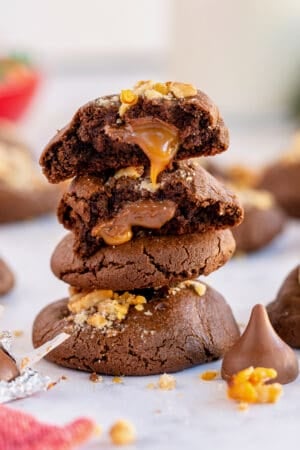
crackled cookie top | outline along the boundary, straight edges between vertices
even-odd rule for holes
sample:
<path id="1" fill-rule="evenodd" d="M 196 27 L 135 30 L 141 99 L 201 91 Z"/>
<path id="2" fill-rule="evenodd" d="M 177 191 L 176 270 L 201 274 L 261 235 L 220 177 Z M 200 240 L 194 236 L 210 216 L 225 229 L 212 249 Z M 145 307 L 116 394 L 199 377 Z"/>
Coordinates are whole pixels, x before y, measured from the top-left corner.
<path id="1" fill-rule="evenodd" d="M 152 184 L 156 184 L 158 175 L 175 161 L 197 156 L 212 155 L 226 150 L 229 143 L 228 131 L 215 104 L 203 93 L 190 84 L 175 82 L 163 82 L 143 81 L 138 83 L 131 89 L 124 89 L 119 94 L 101 97 L 82 106 L 76 113 L 70 123 L 55 135 L 43 152 L 40 162 L 49 181 L 55 183 L 81 174 L 98 175 L 110 169 L 118 170 L 130 166 L 150 167 L 150 177 Z"/>

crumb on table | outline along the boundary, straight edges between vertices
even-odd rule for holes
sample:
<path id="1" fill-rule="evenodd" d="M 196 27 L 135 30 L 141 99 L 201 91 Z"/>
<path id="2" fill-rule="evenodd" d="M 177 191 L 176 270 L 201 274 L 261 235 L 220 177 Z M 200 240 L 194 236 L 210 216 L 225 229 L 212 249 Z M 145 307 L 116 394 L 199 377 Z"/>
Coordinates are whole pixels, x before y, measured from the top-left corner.
<path id="1" fill-rule="evenodd" d="M 158 385 L 159 389 L 164 390 L 171 390 L 175 389 L 176 385 L 176 380 L 174 376 L 166 373 L 165 373 L 159 377 Z"/>
<path id="2" fill-rule="evenodd" d="M 211 381 L 215 379 L 216 379 L 219 374 L 219 372 L 215 370 L 210 370 L 200 373 L 199 376 L 200 379 L 206 381 Z"/>
<path id="3" fill-rule="evenodd" d="M 114 423 L 110 429 L 109 433 L 113 444 L 118 445 L 128 445 L 134 443 L 136 439 L 136 432 L 135 428 L 132 423 L 126 420 L 122 419 L 120 419 Z"/>

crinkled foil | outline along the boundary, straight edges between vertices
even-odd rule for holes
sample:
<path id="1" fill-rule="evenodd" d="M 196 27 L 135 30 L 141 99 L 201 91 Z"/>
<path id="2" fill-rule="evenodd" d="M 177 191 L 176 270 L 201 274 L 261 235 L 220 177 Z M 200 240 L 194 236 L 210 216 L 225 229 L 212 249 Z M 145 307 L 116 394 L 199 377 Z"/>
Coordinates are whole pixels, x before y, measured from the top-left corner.
<path id="1" fill-rule="evenodd" d="M 13 380 L 9 382 L 5 381 L 0 381 L 0 403 L 5 403 L 13 400 L 22 398 L 30 396 L 40 391 L 47 390 L 51 380 L 48 376 L 44 376 L 34 370 L 30 368 L 26 368 L 22 374 Z"/>
<path id="2" fill-rule="evenodd" d="M 0 403 L 5 403 L 14 400 L 30 396 L 38 392 L 47 390 L 52 383 L 50 377 L 43 375 L 27 366 L 20 370 L 21 374 L 12 381 L 0 381 Z M 19 360 L 11 353 L 12 341 L 12 334 L 8 331 L 4 331 L 0 333 L 0 346 L 13 358 L 17 361 Z M 38 351 L 45 348 L 45 343 L 43 346 L 33 352 L 32 353 L 30 358 L 25 356 L 23 360 L 25 359 L 34 363 L 46 354 L 45 350 L 43 351 Z M 48 351 L 50 351 L 70 336 L 62 334 L 47 343 Z M 40 355 L 37 359 L 36 355 Z"/>

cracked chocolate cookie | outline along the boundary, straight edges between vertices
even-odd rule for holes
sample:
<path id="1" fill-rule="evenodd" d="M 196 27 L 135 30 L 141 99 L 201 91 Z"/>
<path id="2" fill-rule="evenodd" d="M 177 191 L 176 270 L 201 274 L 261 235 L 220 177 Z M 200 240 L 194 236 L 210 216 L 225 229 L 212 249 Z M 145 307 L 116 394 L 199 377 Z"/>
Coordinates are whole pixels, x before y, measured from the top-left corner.
<path id="1" fill-rule="evenodd" d="M 0 258 L 0 296 L 7 294 L 13 287 L 15 282 L 13 273 L 12 272 L 3 259 Z"/>
<path id="2" fill-rule="evenodd" d="M 177 371 L 220 358 L 235 342 L 239 336 L 239 330 L 230 308 L 221 295 L 209 286 L 194 281 L 180 284 L 171 289 L 156 291 L 128 292 L 116 294 L 112 291 L 72 292 L 70 298 L 53 303 L 45 307 L 36 318 L 33 327 L 33 343 L 36 348 L 62 331 L 71 332 L 71 337 L 46 356 L 47 359 L 65 367 L 111 375 L 149 375 Z"/>
<path id="3" fill-rule="evenodd" d="M 80 108 L 67 126 L 57 133 L 44 150 L 40 160 L 44 173 L 50 182 L 55 183 L 80 175 L 96 175 L 110 169 L 117 170 L 130 166 L 150 167 L 151 181 L 155 184 L 158 174 L 174 161 L 205 155 L 212 155 L 226 150 L 229 144 L 228 131 L 215 104 L 202 92 L 187 84 L 174 82 L 158 83 L 148 81 L 139 83 L 131 90 L 123 90 L 120 94 L 102 97 L 88 103 Z"/>
<path id="4" fill-rule="evenodd" d="M 7 125 L 3 128 L 0 124 L 0 223 L 23 220 L 53 211 L 57 206 L 61 190 L 55 186 L 49 186 L 42 178 L 34 162 L 30 151 L 22 144 L 11 130 L 6 130 Z"/>
<path id="5" fill-rule="evenodd" d="M 229 260 L 235 249 L 235 242 L 229 229 L 205 233 L 176 236 L 148 236 L 140 237 L 119 246 L 105 246 L 88 258 L 77 256 L 73 251 L 74 239 L 70 233 L 59 243 L 54 252 L 51 261 L 51 267 L 54 274 L 63 281 L 71 285 L 85 289 L 100 289 L 127 290 L 150 288 L 157 288 L 170 285 L 188 279 L 195 278 L 202 274 L 207 275 L 220 267 Z"/>
<path id="6" fill-rule="evenodd" d="M 286 222 L 286 215 L 278 206 L 273 196 L 267 191 L 244 189 L 236 192 L 244 208 L 244 220 L 239 226 L 232 230 L 233 235 L 236 242 L 236 250 L 242 252 L 253 252 L 265 247 L 273 241 L 284 229 Z"/>
<path id="7" fill-rule="evenodd" d="M 284 281 L 274 301 L 268 305 L 267 309 L 272 325 L 282 339 L 292 347 L 300 348 L 300 264 L 294 269 L 292 270 Z"/>
<path id="8" fill-rule="evenodd" d="M 75 178 L 62 198 L 58 210 L 58 217 L 61 223 L 75 234 L 74 246 L 75 252 L 83 256 L 90 256 L 105 243 L 109 245 L 119 245 L 137 236 L 141 230 L 144 235 L 178 235 L 203 232 L 210 230 L 232 227 L 240 223 L 243 217 L 243 211 L 236 196 L 201 167 L 197 158 L 174 164 L 173 170 L 163 172 L 159 177 L 157 187 L 153 188 L 149 178 L 149 171 L 144 171 L 143 167 L 131 167 L 118 171 L 112 176 L 93 177 L 88 175 Z"/>

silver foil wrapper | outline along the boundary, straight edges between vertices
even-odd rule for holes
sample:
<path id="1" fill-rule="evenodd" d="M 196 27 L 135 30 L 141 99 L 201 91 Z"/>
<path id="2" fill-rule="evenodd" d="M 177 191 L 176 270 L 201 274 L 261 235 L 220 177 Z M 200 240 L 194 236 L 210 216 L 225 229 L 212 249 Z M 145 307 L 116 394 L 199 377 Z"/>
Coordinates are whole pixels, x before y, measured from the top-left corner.
<path id="1" fill-rule="evenodd" d="M 51 381 L 48 376 L 44 376 L 34 370 L 30 368 L 26 368 L 22 374 L 13 380 L 9 382 L 4 381 L 0 381 L 0 403 L 5 403 L 13 400 L 22 398 L 30 396 L 40 391 L 47 390 L 49 385 Z"/>
<path id="2" fill-rule="evenodd" d="M 0 403 L 5 403 L 14 400 L 27 397 L 41 391 L 46 391 L 52 384 L 50 377 L 42 375 L 37 371 L 33 369 L 29 366 L 34 364 L 53 349 L 69 337 L 69 335 L 62 333 L 42 346 L 21 358 L 14 355 L 11 350 L 13 341 L 12 334 L 8 331 L 4 331 L 0 333 L 0 345 L 16 362 L 20 370 L 20 375 L 11 381 L 0 381 Z"/>

